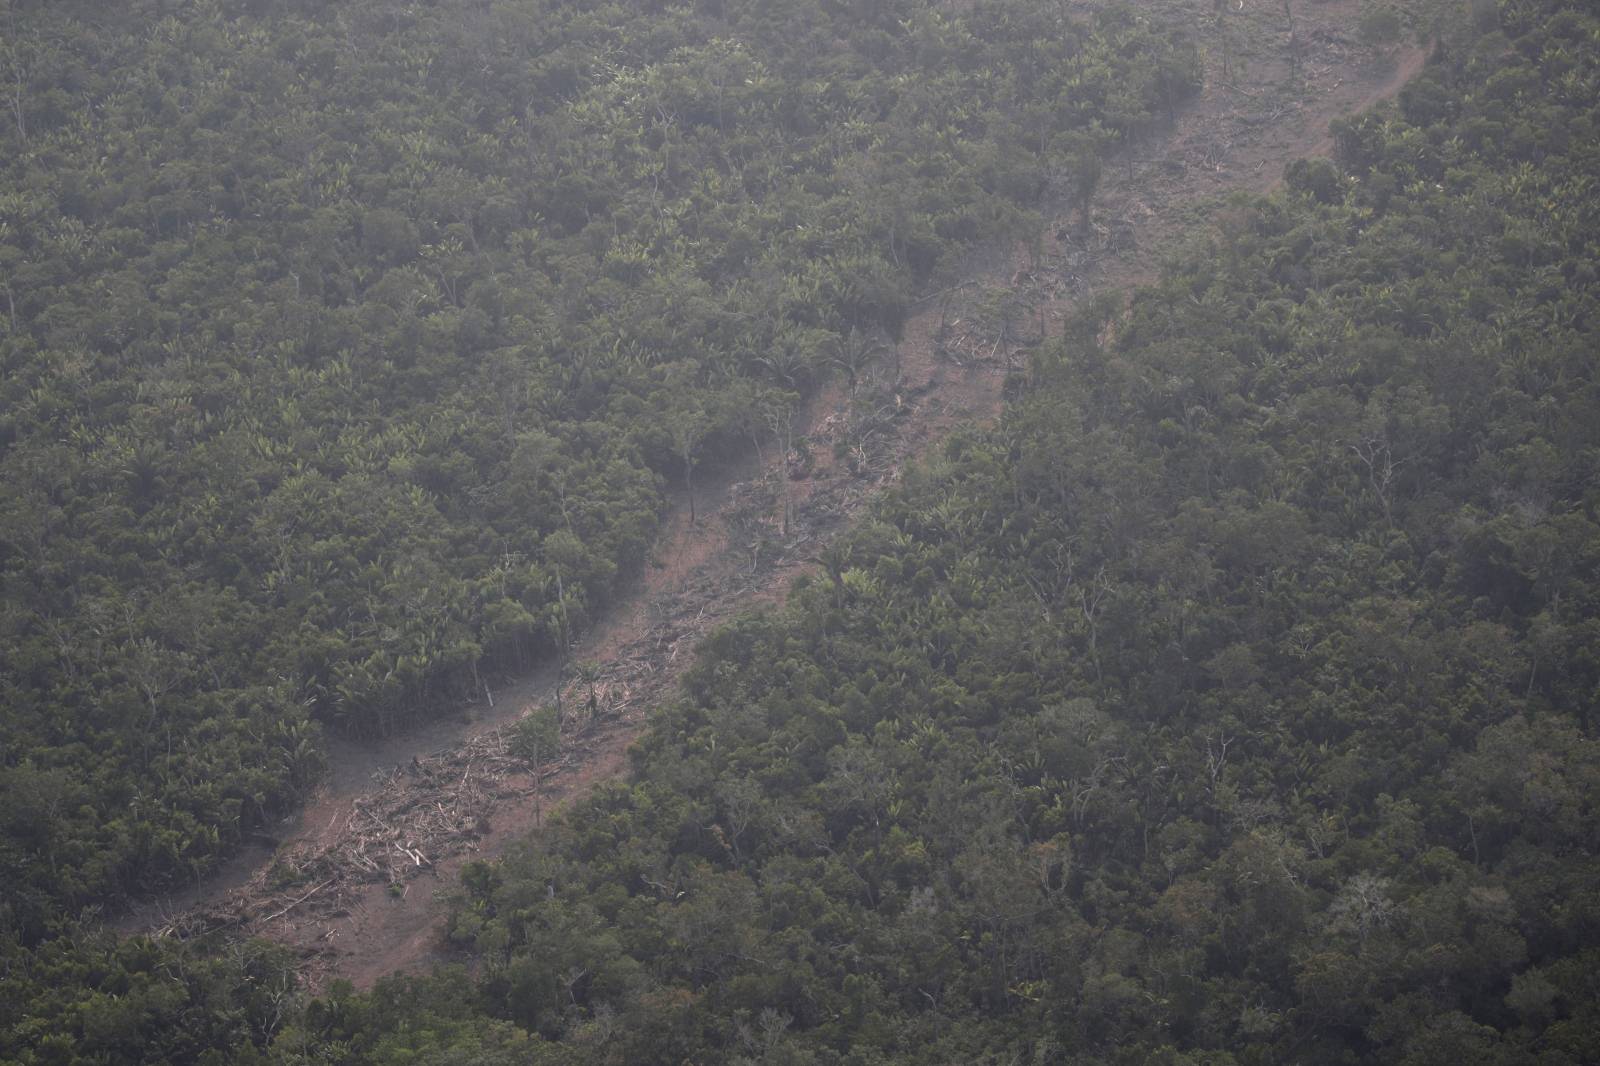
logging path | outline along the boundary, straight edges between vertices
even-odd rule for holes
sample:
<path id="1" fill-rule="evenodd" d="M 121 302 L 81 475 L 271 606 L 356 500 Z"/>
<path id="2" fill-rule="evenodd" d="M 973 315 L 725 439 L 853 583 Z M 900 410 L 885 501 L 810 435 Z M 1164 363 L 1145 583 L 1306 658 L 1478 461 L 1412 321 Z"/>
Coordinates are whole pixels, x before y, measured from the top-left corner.
<path id="1" fill-rule="evenodd" d="M 1288 160 L 1330 151 L 1329 121 L 1393 95 L 1423 65 L 1422 50 L 1405 46 L 1380 57 L 1354 43 L 1360 0 L 1296 3 L 1291 24 L 1281 6 L 1227 4 L 1226 26 L 1213 22 L 1211 3 L 1175 0 L 1165 9 L 1191 20 L 1208 54 L 1206 88 L 1171 123 L 1108 164 L 1087 234 L 1077 238 L 1060 203 L 1046 205 L 1046 238 L 1036 255 L 1000 248 L 973 256 L 964 282 L 920 299 L 898 345 L 888 345 L 853 391 L 836 384 L 815 395 L 797 417 L 796 435 L 808 457 L 751 455 L 702 472 L 696 494 L 699 522 L 690 522 L 687 498 L 676 498 L 650 565 L 577 644 L 570 661 L 596 664 L 586 679 L 563 673 L 564 734 L 560 752 L 535 772 L 507 751 L 510 729 L 529 709 L 553 702 L 559 674 L 551 665 L 497 689 L 485 700 L 378 744 L 332 743 L 328 779 L 304 809 L 193 889 L 144 904 L 118 923 L 119 929 L 185 936 L 225 928 L 299 949 L 312 990 L 339 976 L 364 988 L 384 974 L 424 968 L 446 956 L 439 929 L 456 876 L 466 862 L 497 857 L 557 807 L 626 772 L 627 750 L 659 703 L 671 697 L 700 637 L 752 607 L 782 603 L 790 584 L 911 463 L 961 425 L 995 417 L 1009 371 L 1086 296 L 1149 281 L 1165 243 L 1193 227 L 1200 209 L 1232 190 L 1265 191 L 1276 185 Z M 1214 58 L 1223 32 L 1256 43 L 1231 59 L 1228 79 Z M 785 483 L 794 520 L 785 534 L 780 520 Z"/>

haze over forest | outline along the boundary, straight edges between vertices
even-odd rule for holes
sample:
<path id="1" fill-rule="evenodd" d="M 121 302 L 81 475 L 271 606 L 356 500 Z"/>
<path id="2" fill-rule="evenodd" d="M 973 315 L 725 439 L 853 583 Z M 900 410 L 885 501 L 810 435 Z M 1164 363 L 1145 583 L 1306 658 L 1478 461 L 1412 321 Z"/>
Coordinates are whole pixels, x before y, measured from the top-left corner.
<path id="1" fill-rule="evenodd" d="M 1600 1062 L 1600 384 L 1600 15 L 1580 0 L 972 0 L 619 0 L 579 6 L 550 0 L 0 0 L 0 1063 L 767 1063 L 1576 1064 Z M 425 735 L 438 749 L 381 763 Z"/>

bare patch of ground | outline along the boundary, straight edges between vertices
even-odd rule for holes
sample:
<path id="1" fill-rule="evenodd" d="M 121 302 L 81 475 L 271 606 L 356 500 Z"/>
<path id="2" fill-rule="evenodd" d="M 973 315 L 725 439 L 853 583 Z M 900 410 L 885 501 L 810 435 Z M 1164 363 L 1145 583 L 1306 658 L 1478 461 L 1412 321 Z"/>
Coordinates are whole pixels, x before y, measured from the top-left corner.
<path id="1" fill-rule="evenodd" d="M 975 256 L 965 281 L 919 300 L 898 344 L 888 344 L 854 389 L 827 387 L 798 415 L 795 453 L 747 459 L 702 476 L 695 523 L 681 498 L 667 520 L 653 564 L 574 649 L 572 660 L 598 664 L 589 681 L 547 666 L 455 716 L 378 745 L 335 744 L 328 783 L 298 816 L 279 828 L 276 848 L 258 844 L 195 889 L 148 905 L 121 923 L 122 928 L 185 936 L 221 928 L 271 939 L 302 951 L 313 990 L 338 976 L 365 987 L 387 973 L 421 969 L 444 956 L 439 924 L 448 907 L 442 898 L 465 862 L 497 856 L 560 805 L 625 772 L 628 750 L 656 704 L 670 698 L 699 638 L 751 606 L 781 603 L 791 583 L 912 462 L 963 424 L 990 419 L 999 411 L 1006 377 L 1083 297 L 1151 279 L 1163 244 L 1192 224 L 1197 207 L 1231 190 L 1265 191 L 1291 159 L 1328 150 L 1328 121 L 1391 95 L 1422 65 L 1422 51 L 1405 47 L 1379 58 L 1354 44 L 1360 0 L 1291 0 L 1290 16 L 1281 5 L 1227 0 L 1220 20 L 1205 0 L 1150 3 L 1148 15 L 1196 26 L 1206 47 L 1207 83 L 1202 95 L 1108 168 L 1086 231 L 1054 204 L 1044 241 L 1034 253 L 1002 249 Z M 563 750 L 535 772 L 508 751 L 509 730 L 527 710 L 553 701 L 559 675 L 564 716 Z"/>

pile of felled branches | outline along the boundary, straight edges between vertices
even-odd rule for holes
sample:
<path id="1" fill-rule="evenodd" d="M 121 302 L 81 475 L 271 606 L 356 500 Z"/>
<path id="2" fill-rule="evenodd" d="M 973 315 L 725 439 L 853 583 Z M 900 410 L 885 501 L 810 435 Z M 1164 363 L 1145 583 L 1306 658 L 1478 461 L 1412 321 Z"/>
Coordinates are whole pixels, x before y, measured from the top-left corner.
<path id="1" fill-rule="evenodd" d="M 940 357 L 960 367 L 979 366 L 1010 368 L 1019 353 L 1029 341 L 1030 316 L 1036 299 L 1023 289 L 1024 282 L 1032 284 L 1031 276 L 1019 275 L 1017 288 L 987 290 L 982 299 L 955 316 L 943 319 L 935 336 L 936 350 Z"/>

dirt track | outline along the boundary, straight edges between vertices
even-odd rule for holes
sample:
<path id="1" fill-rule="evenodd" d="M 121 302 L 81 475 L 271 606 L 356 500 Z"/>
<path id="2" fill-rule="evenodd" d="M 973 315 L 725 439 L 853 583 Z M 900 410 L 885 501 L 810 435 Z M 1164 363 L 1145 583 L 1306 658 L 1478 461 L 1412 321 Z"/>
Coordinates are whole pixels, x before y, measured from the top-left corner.
<path id="1" fill-rule="evenodd" d="M 494 692 L 494 700 L 377 746 L 335 745 L 328 782 L 299 816 L 278 828 L 279 846 L 251 848 L 193 891 L 146 905 L 119 926 L 181 935 L 223 927 L 283 942 L 304 952 L 313 989 L 336 975 L 364 987 L 386 973 L 423 967 L 442 956 L 437 926 L 447 907 L 439 897 L 468 860 L 496 857 L 554 807 L 625 771 L 627 749 L 645 725 L 651 707 L 669 697 L 698 637 L 753 605 L 781 602 L 791 582 L 912 461 L 964 422 L 996 415 L 1008 367 L 1086 295 L 1147 281 L 1165 241 L 1192 224 L 1197 206 L 1231 190 L 1263 191 L 1276 184 L 1287 161 L 1329 149 L 1328 121 L 1394 94 L 1423 64 L 1420 49 L 1376 59 L 1353 43 L 1359 0 L 1295 0 L 1294 54 L 1281 5 L 1229 6 L 1230 31 L 1256 42 L 1253 52 L 1233 57 L 1230 79 L 1212 54 L 1202 95 L 1125 158 L 1109 163 L 1088 237 L 1067 240 L 1065 222 L 1049 225 L 1039 261 L 1002 248 L 976 257 L 964 283 L 921 300 L 896 350 L 883 355 L 854 397 L 838 385 L 813 398 L 798 425 L 815 463 L 803 478 L 788 480 L 796 517 L 787 536 L 779 527 L 779 487 L 791 472 L 772 455 L 765 470 L 754 455 L 701 476 L 696 524 L 681 499 L 668 518 L 653 566 L 578 645 L 572 659 L 600 665 L 592 716 L 587 682 L 568 679 L 563 700 L 570 717 L 563 753 L 536 778 L 506 752 L 506 729 L 528 708 L 550 701 L 557 677 L 552 666 Z M 1205 2 L 1167 6 L 1186 13 L 1207 43 L 1220 34 Z"/>

